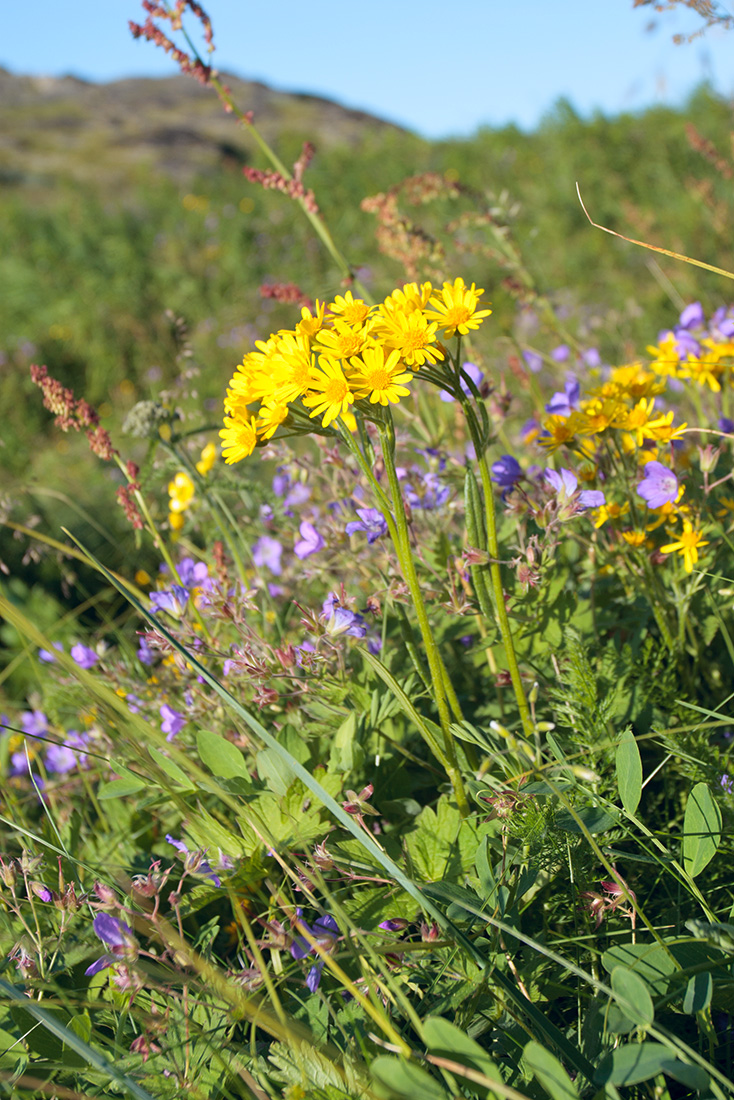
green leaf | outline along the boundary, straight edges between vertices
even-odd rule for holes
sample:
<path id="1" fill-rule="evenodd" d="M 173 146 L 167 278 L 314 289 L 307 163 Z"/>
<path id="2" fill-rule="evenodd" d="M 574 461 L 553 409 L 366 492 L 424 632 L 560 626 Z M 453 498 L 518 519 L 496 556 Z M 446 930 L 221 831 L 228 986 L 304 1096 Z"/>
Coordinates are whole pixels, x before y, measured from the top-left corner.
<path id="1" fill-rule="evenodd" d="M 638 746 L 632 730 L 628 728 L 623 731 L 617 747 L 615 760 L 618 788 L 621 801 L 626 812 L 634 815 L 640 802 L 642 787 L 642 764 Z"/>
<path id="2" fill-rule="evenodd" d="M 626 1044 L 609 1053 L 600 1063 L 594 1074 L 594 1082 L 600 1085 L 609 1083 L 616 1086 L 636 1084 L 656 1076 L 675 1060 L 669 1048 L 662 1044 L 653 1042 L 644 1042 L 640 1044 Z"/>
<path id="3" fill-rule="evenodd" d="M 524 1047 L 522 1059 L 526 1067 L 530 1070 L 553 1100 L 578 1100 L 578 1093 L 576 1087 L 557 1058 L 537 1042 L 531 1041 Z"/>
<path id="4" fill-rule="evenodd" d="M 654 1006 L 647 985 L 639 974 L 623 966 L 615 966 L 611 973 L 611 985 L 619 1007 L 630 1020 L 640 1027 L 649 1027 L 654 1021 Z"/>
<path id="5" fill-rule="evenodd" d="M 223 778 L 244 777 L 249 778 L 249 773 L 244 756 L 232 743 L 219 735 L 210 731 L 200 730 L 197 734 L 197 746 L 202 763 L 215 775 Z"/>
<path id="6" fill-rule="evenodd" d="M 708 1090 L 710 1083 L 710 1077 L 702 1066 L 685 1063 L 676 1059 L 668 1062 L 664 1068 L 664 1072 L 688 1088 L 701 1092 Z"/>
<path id="7" fill-rule="evenodd" d="M 684 869 L 691 878 L 695 878 L 709 863 L 719 847 L 721 836 L 721 813 L 707 785 L 701 781 L 694 787 L 688 798 L 684 820 L 683 855 Z"/>
<path id="8" fill-rule="evenodd" d="M 189 790 L 194 790 L 195 786 L 185 772 L 166 755 L 164 751 L 153 746 L 149 746 L 148 750 L 152 758 L 165 774 L 181 786 Z"/>
<path id="9" fill-rule="evenodd" d="M 683 1003 L 683 1011 L 688 1014 L 695 1014 L 706 1010 L 711 1003 L 713 988 L 712 976 L 710 972 L 703 972 L 692 976 L 688 983 Z"/>
<path id="10" fill-rule="evenodd" d="M 477 1072 L 490 1079 L 501 1083 L 503 1079 L 494 1063 L 486 1051 L 460 1028 L 451 1022 L 440 1017 L 429 1017 L 424 1021 L 423 1035 L 427 1048 L 432 1054 L 451 1060 Z M 460 1078 L 467 1088 L 483 1097 L 487 1097 L 493 1093 L 490 1088 L 464 1078 Z"/>
<path id="11" fill-rule="evenodd" d="M 415 1100 L 419 1097 L 423 1100 L 447 1100 L 447 1094 L 441 1085 L 422 1068 L 397 1057 L 387 1056 L 378 1056 L 372 1063 L 370 1068 L 373 1077 L 386 1090 L 388 1096 Z"/>
<path id="12" fill-rule="evenodd" d="M 130 777 L 121 778 L 107 782 L 101 785 L 97 793 L 97 799 L 102 800 L 124 797 L 139 792 L 145 788 L 145 783 L 141 780 L 136 778 L 130 774 Z"/>
<path id="13" fill-rule="evenodd" d="M 153 1100 L 151 1095 L 112 1063 L 108 1061 L 70 1028 L 65 1026 L 49 1011 L 26 997 L 25 990 L 19 990 L 0 978 L 0 989 L 5 996 L 11 1000 L 24 1016 L 29 1016 L 42 1027 L 33 1027 L 33 1032 L 44 1030 L 56 1039 L 85 1059 L 86 1063 L 120 1085 L 123 1091 L 137 1100 Z"/>

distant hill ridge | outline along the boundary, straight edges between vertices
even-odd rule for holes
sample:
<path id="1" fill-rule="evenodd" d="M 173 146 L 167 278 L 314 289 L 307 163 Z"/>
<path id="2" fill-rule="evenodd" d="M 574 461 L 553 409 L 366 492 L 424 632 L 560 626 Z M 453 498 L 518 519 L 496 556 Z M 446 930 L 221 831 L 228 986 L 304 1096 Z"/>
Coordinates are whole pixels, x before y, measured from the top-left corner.
<path id="1" fill-rule="evenodd" d="M 0 67 L 0 182 L 55 177 L 114 181 L 144 167 L 181 179 L 220 166 L 223 160 L 246 163 L 251 154 L 252 145 L 233 117 L 224 113 L 215 92 L 182 75 L 163 78 L 130 78 L 100 84 L 71 76 L 59 77 L 16 75 Z M 261 83 L 221 74 L 241 109 L 253 112 L 257 126 L 269 141 L 285 133 L 296 133 L 318 145 L 358 145 L 369 132 L 405 132 L 395 125 L 313 94 L 280 92 Z"/>

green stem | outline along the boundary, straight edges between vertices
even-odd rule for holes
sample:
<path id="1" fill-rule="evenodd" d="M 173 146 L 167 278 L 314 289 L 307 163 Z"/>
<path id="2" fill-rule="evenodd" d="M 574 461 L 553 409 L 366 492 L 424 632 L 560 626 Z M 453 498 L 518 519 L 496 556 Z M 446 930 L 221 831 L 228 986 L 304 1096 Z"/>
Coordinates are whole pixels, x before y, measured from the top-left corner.
<path id="1" fill-rule="evenodd" d="M 489 567 L 498 625 L 521 721 L 526 738 L 532 742 L 534 735 L 534 727 L 525 695 L 514 645 L 514 641 L 505 603 L 499 559 L 499 551 L 493 489 L 485 450 L 482 445 L 474 412 L 468 400 L 462 401 L 477 457 L 485 504 L 485 520 L 487 539 L 487 550 L 490 557 Z"/>
<path id="2" fill-rule="evenodd" d="M 459 704 L 432 631 L 415 566 L 404 504 L 394 461 L 395 436 L 391 418 L 388 411 L 388 418 L 379 427 L 382 453 L 392 497 L 395 523 L 398 539 L 396 548 L 405 579 L 408 584 L 427 657 L 444 743 L 444 748 L 449 765 L 447 772 L 451 781 L 462 817 L 468 815 L 469 807 L 459 768 L 455 741 L 450 729 L 449 699 L 458 720 L 462 718 Z"/>
<path id="3" fill-rule="evenodd" d="M 341 432 L 342 437 L 374 491 L 376 502 L 385 520 L 403 575 L 409 586 L 426 652 L 443 737 L 446 760 L 441 760 L 452 786 L 460 812 L 464 817 L 468 816 L 470 809 L 458 763 L 455 742 L 450 730 L 450 719 L 446 688 L 449 678 L 432 633 L 413 560 L 406 517 L 394 462 L 392 424 L 391 419 L 388 425 L 378 424 L 383 455 L 393 500 L 392 505 L 350 432 L 344 427 Z"/>

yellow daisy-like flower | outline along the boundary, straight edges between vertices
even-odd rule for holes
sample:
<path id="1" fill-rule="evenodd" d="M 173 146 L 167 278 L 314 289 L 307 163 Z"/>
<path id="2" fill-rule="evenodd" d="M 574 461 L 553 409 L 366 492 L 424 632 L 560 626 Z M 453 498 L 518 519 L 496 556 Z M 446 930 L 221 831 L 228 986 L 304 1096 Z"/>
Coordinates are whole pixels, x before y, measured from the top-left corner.
<path id="1" fill-rule="evenodd" d="M 674 377 L 679 377 L 679 370 L 680 356 L 677 349 L 677 343 L 675 335 L 671 332 L 656 346 L 648 346 L 647 350 L 652 357 L 650 368 L 658 375 Z"/>
<path id="2" fill-rule="evenodd" d="M 634 530 L 622 531 L 622 537 L 631 547 L 638 548 L 644 545 L 647 539 L 646 533 L 644 532 Z"/>
<path id="3" fill-rule="evenodd" d="M 633 434 L 638 448 L 643 446 L 643 440 L 654 438 L 652 433 L 655 429 L 666 425 L 666 418 L 663 413 L 652 419 L 655 398 L 641 398 L 633 408 L 629 410 L 620 425 L 624 430 Z"/>
<path id="4" fill-rule="evenodd" d="M 698 549 L 710 543 L 702 538 L 702 532 L 694 530 L 690 520 L 684 519 L 684 528 L 678 541 L 660 547 L 660 552 L 666 554 L 677 552 L 683 555 L 685 571 L 690 574 L 698 560 Z"/>
<path id="5" fill-rule="evenodd" d="M 564 417 L 553 413 L 542 422 L 543 432 L 538 438 L 538 443 L 552 453 L 559 448 L 573 441 L 579 429 L 579 416 L 573 411 L 570 416 Z"/>
<path id="6" fill-rule="evenodd" d="M 332 329 L 321 329 L 316 338 L 316 342 L 321 346 L 321 350 L 329 356 L 341 359 L 348 359 L 355 355 L 359 355 L 367 342 L 368 326 L 364 326 L 353 328 L 344 321 L 337 318 Z"/>
<path id="7" fill-rule="evenodd" d="M 629 503 L 626 502 L 621 505 L 614 503 L 605 504 L 601 506 L 592 513 L 595 528 L 598 529 L 608 521 L 616 521 L 629 512 Z"/>
<path id="8" fill-rule="evenodd" d="M 196 469 L 202 477 L 206 476 L 216 463 L 217 457 L 217 447 L 212 441 L 205 446 L 201 452 L 200 459 L 196 464 Z"/>
<path id="9" fill-rule="evenodd" d="M 416 282 L 406 284 L 401 288 L 397 289 L 386 297 L 380 308 L 380 312 L 384 316 L 396 311 L 407 313 L 424 310 L 428 304 L 434 289 L 430 282 L 425 282 L 419 286 Z"/>
<path id="10" fill-rule="evenodd" d="M 409 390 L 403 383 L 410 381 L 414 375 L 403 370 L 400 353 L 397 349 L 390 351 L 380 345 L 365 348 L 361 359 L 353 358 L 349 361 L 356 372 L 351 381 L 358 398 L 369 397 L 370 403 L 386 406 L 390 403 L 397 403 L 401 397 L 409 395 Z"/>
<path id="11" fill-rule="evenodd" d="M 334 301 L 329 305 L 329 309 L 332 314 L 338 316 L 349 325 L 358 326 L 366 321 L 371 311 L 369 306 L 361 299 L 355 299 L 350 290 L 343 296 L 337 296 Z"/>
<path id="12" fill-rule="evenodd" d="M 301 321 L 297 323 L 295 331 L 298 335 L 302 335 L 312 339 L 318 332 L 321 328 L 324 322 L 325 308 L 325 303 L 321 303 L 317 300 L 315 304 L 316 311 L 313 315 L 308 306 L 303 306 L 301 312 Z"/>
<path id="13" fill-rule="evenodd" d="M 224 423 L 225 427 L 218 432 L 222 440 L 222 453 L 226 464 L 233 464 L 252 454 L 255 448 L 257 440 L 257 422 L 254 415 L 248 420 L 224 416 Z"/>
<path id="14" fill-rule="evenodd" d="M 288 404 L 271 400 L 262 405 L 259 412 L 259 418 L 257 422 L 257 429 L 261 438 L 265 440 L 271 438 L 277 429 L 285 420 L 289 413 Z"/>
<path id="15" fill-rule="evenodd" d="M 349 406 L 355 401 L 355 395 L 339 361 L 322 355 L 319 359 L 319 369 L 315 369 L 312 390 L 317 392 L 311 392 L 303 398 L 303 405 L 313 410 L 309 415 L 313 417 L 323 414 L 323 427 L 327 426 L 333 421 L 349 411 Z"/>
<path id="16" fill-rule="evenodd" d="M 444 358 L 444 351 L 436 345 L 437 323 L 430 323 L 421 311 L 415 310 L 408 312 L 396 311 L 384 314 L 377 331 L 380 340 L 389 349 L 396 349 L 407 365 L 418 369 L 426 362 L 432 364 Z"/>
<path id="17" fill-rule="evenodd" d="M 444 282 L 440 297 L 432 297 L 429 302 L 435 309 L 424 312 L 427 319 L 436 321 L 446 337 L 451 337 L 458 333 L 465 336 L 471 330 L 478 329 L 483 320 L 491 314 L 491 310 L 476 310 L 484 290 L 476 288 L 474 282 L 468 288 L 462 278 L 458 276 L 453 283 Z"/>
<path id="18" fill-rule="evenodd" d="M 311 388 L 315 369 L 315 360 L 308 337 L 301 333 L 285 332 L 279 335 L 277 347 L 272 359 L 272 381 L 271 394 L 263 396 L 263 403 L 287 404 L 304 395 Z"/>
<path id="19" fill-rule="evenodd" d="M 674 413 L 672 410 L 657 419 L 654 424 L 649 424 L 646 433 L 647 438 L 654 440 L 655 442 L 668 443 L 682 435 L 687 427 L 687 423 L 684 423 L 675 428 L 673 426 Z"/>

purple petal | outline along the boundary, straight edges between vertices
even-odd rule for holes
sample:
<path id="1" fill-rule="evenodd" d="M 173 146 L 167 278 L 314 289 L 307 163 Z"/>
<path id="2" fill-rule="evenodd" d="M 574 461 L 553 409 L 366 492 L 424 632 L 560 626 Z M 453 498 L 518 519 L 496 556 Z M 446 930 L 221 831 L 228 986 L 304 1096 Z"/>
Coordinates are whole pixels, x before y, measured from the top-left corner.
<path id="1" fill-rule="evenodd" d="M 322 971 L 324 966 L 324 959 L 319 959 L 311 968 L 306 980 L 306 984 L 311 993 L 315 993 L 320 983 Z"/>
<path id="2" fill-rule="evenodd" d="M 100 913 L 94 918 L 93 925 L 94 932 L 103 942 L 113 946 L 123 946 L 126 942 L 126 936 L 132 936 L 134 931 L 124 922 L 106 913 Z"/>
<path id="3" fill-rule="evenodd" d="M 109 955 L 103 955 L 92 964 L 85 970 L 85 975 L 92 976 L 120 961 Z"/>
<path id="4" fill-rule="evenodd" d="M 578 502 L 579 506 L 584 509 L 602 507 L 605 503 L 605 495 L 602 491 L 594 490 L 583 490 L 579 495 Z"/>

